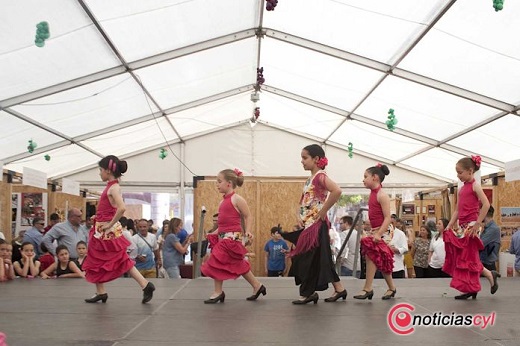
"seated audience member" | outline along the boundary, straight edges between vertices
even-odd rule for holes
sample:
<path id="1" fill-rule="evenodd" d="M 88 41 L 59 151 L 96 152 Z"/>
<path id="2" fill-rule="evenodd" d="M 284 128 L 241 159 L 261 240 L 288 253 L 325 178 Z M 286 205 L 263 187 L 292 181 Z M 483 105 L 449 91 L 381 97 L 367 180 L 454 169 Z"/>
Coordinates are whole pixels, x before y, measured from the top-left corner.
<path id="1" fill-rule="evenodd" d="M 35 253 L 33 244 L 29 242 L 22 243 L 21 249 L 22 259 L 18 261 L 13 263 L 14 270 L 16 275 L 24 278 L 31 277 L 35 277 L 39 275 L 40 269 L 40 261 L 35 259 Z"/>
<path id="2" fill-rule="evenodd" d="M 84 278 L 84 274 L 72 260 L 71 262 L 69 252 L 65 245 L 59 245 L 56 249 L 56 253 L 58 258 L 55 262 L 40 274 L 43 279 L 47 279 L 52 277 L 61 278 Z"/>
<path id="3" fill-rule="evenodd" d="M 45 234 L 55 225 L 60 222 L 60 216 L 56 213 L 52 213 L 50 216 L 49 220 L 50 220 L 49 224 L 44 228 L 42 233 Z"/>
<path id="4" fill-rule="evenodd" d="M 12 253 L 12 245 L 8 243 L 4 240 L 0 240 L 0 282 L 11 280 L 13 280 L 15 277 L 14 269 L 11 261 Z"/>
<path id="5" fill-rule="evenodd" d="M 44 271 L 46 269 L 55 262 L 55 258 L 54 257 L 48 250 L 44 243 L 43 243 L 39 245 L 41 246 L 40 247 L 42 254 L 39 259 L 40 265 L 40 272 Z"/>
<path id="6" fill-rule="evenodd" d="M 80 270 L 82 270 L 82 265 L 84 261 L 87 256 L 87 246 L 86 242 L 82 241 L 79 241 L 76 246 L 76 250 L 78 257 L 77 259 L 73 260 Z"/>
<path id="7" fill-rule="evenodd" d="M 17 236 L 13 239 L 11 243 L 12 245 L 12 257 L 11 259 L 13 263 L 21 259 L 21 252 L 20 250 L 22 242 L 23 244 L 23 239 L 26 231 L 24 230 L 20 230 Z"/>
<path id="8" fill-rule="evenodd" d="M 496 270 L 496 261 L 498 261 L 498 257 L 501 244 L 501 232 L 499 227 L 493 220 L 494 209 L 491 205 L 484 220 L 484 228 L 480 236 L 482 242 L 485 248 L 479 253 L 481 261 L 484 267 L 491 271 L 492 270 Z"/>

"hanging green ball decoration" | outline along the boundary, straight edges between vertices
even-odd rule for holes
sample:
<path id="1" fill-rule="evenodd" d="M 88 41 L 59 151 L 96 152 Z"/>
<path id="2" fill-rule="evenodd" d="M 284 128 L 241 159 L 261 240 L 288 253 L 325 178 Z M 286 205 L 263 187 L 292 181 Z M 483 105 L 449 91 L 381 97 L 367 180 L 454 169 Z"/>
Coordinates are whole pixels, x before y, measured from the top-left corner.
<path id="1" fill-rule="evenodd" d="M 493 0 L 493 6 L 496 12 L 497 12 L 503 9 L 504 4 L 504 0 Z"/>
<path id="2" fill-rule="evenodd" d="M 50 161 L 51 159 L 50 155 L 46 154 L 44 157 L 46 161 Z"/>
<path id="3" fill-rule="evenodd" d="M 166 158 L 168 154 L 166 149 L 162 148 L 161 150 L 160 148 L 160 152 L 159 156 L 163 161 Z"/>
<path id="4" fill-rule="evenodd" d="M 28 141 L 29 145 L 28 143 L 27 149 L 29 153 L 33 153 L 34 151 L 37 147 L 36 141 L 35 143 L 32 139 Z"/>
<path id="5" fill-rule="evenodd" d="M 348 151 L 348 154 L 349 158 L 353 158 L 353 144 L 350 142 L 349 142 L 347 147 Z"/>
<path id="6" fill-rule="evenodd" d="M 49 26 L 47 22 L 46 21 L 42 21 L 36 25 L 37 31 L 36 29 L 35 41 L 35 45 L 38 47 L 43 47 L 45 44 L 45 40 L 49 39 L 50 37 Z"/>
<path id="7" fill-rule="evenodd" d="M 398 122 L 396 116 L 395 118 L 394 109 L 390 108 L 388 112 L 388 119 L 386 122 L 387 127 L 390 131 L 394 131 L 395 130 L 395 126 L 397 123 Z"/>

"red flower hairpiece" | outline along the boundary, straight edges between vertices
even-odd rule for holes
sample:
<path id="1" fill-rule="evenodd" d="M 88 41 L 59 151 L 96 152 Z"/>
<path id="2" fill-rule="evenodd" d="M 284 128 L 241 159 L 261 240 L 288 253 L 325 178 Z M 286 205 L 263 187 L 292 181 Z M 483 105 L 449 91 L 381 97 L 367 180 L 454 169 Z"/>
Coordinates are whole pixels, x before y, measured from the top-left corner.
<path id="1" fill-rule="evenodd" d="M 319 159 L 317 163 L 318 168 L 323 169 L 328 165 L 328 159 L 325 157 L 323 157 Z"/>
<path id="2" fill-rule="evenodd" d="M 242 176 L 243 174 L 243 172 L 236 168 L 235 167 L 234 171 L 237 176 Z"/>
<path id="3" fill-rule="evenodd" d="M 381 168 L 382 166 L 382 164 L 380 163 L 378 163 L 374 166 L 377 167 Z"/>
<path id="4" fill-rule="evenodd" d="M 479 155 L 475 155 L 473 156 L 472 154 L 471 158 L 472 160 L 475 164 L 477 168 L 480 168 L 482 159 L 481 158 Z"/>

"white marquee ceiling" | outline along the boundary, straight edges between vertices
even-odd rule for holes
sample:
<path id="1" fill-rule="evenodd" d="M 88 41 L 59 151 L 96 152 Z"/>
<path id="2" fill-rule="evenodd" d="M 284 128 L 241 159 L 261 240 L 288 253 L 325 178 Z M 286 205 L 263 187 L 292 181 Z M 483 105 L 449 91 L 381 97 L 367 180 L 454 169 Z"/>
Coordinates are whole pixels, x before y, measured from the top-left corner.
<path id="1" fill-rule="evenodd" d="M 213 175 L 225 166 L 239 166 L 248 174 L 267 176 L 303 175 L 298 157 L 301 146 L 312 142 L 323 143 L 338 162 L 330 167 L 343 186 L 360 182 L 363 170 L 377 160 L 393 165 L 394 184 L 432 186 L 455 180 L 454 164 L 460 157 L 476 153 L 483 157 L 482 175 L 503 171 L 505 162 L 519 159 L 520 41 L 516 38 L 520 21 L 520 1 L 507 1 L 503 10 L 495 13 L 491 0 L 280 0 L 274 11 L 265 11 L 265 2 L 258 0 L 76 0 L 57 0 L 43 4 L 38 0 L 26 0 L 0 3 L 0 160 L 7 169 L 19 171 L 25 166 L 46 172 L 50 178 L 72 177 L 85 182 L 95 178 L 95 165 L 103 155 L 113 154 L 136 162 L 127 178 L 134 181 L 160 181 L 174 183 L 195 175 Z M 34 44 L 37 22 L 48 21 L 51 35 L 41 49 Z M 260 101 L 255 104 L 249 100 L 256 84 L 256 67 L 264 67 L 265 84 L 260 87 Z M 385 124 L 389 108 L 394 108 L 398 122 L 395 131 L 388 130 Z M 255 105 L 260 107 L 259 126 L 248 126 Z M 172 151 L 165 161 L 158 158 L 158 151 L 169 144 Z M 33 153 L 26 151 L 30 138 L 39 145 Z M 347 158 L 347 143 L 353 143 L 354 159 Z M 182 169 L 174 154 L 182 159 L 188 169 Z M 152 169 L 164 174 L 149 174 Z"/>

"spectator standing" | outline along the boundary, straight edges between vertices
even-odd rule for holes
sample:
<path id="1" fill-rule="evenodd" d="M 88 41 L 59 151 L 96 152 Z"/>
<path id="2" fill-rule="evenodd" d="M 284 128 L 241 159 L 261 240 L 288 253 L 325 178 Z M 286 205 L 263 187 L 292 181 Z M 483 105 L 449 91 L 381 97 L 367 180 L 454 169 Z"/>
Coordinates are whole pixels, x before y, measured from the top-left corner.
<path id="1" fill-rule="evenodd" d="M 287 267 L 286 252 L 288 254 L 289 248 L 286 242 L 282 240 L 281 231 L 280 227 L 275 226 L 271 230 L 271 237 L 273 238 L 266 242 L 264 247 L 265 255 L 265 271 L 268 277 L 274 277 L 285 276 Z"/>
<path id="2" fill-rule="evenodd" d="M 36 259 L 38 259 L 42 253 L 41 254 L 40 245 L 42 242 L 42 234 L 44 227 L 44 220 L 39 217 L 35 217 L 32 223 L 33 227 L 26 231 L 22 241 L 22 243 L 28 242 L 32 244 L 36 252 Z"/>
<path id="3" fill-rule="evenodd" d="M 73 208 L 68 211 L 67 221 L 56 224 L 51 230 L 44 235 L 43 242 L 51 254 L 56 255 L 55 248 L 53 243 L 56 239 L 58 245 L 65 245 L 69 252 L 71 260 L 75 260 L 78 256 L 76 250 L 76 246 L 79 241 L 83 241 L 88 244 L 88 229 L 81 227 L 82 213 L 78 208 Z"/>

